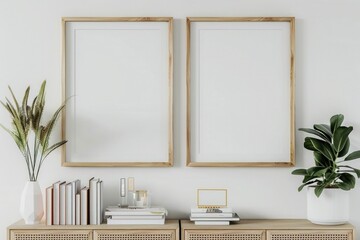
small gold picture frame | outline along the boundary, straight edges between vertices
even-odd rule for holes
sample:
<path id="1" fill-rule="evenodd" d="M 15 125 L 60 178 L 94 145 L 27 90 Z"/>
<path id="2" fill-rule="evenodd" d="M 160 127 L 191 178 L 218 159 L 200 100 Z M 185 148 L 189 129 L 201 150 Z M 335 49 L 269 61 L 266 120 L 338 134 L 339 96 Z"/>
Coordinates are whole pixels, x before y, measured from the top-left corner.
<path id="1" fill-rule="evenodd" d="M 206 208 L 210 209 L 219 208 L 226 208 L 228 204 L 227 189 L 197 189 L 197 207 L 200 208 Z"/>

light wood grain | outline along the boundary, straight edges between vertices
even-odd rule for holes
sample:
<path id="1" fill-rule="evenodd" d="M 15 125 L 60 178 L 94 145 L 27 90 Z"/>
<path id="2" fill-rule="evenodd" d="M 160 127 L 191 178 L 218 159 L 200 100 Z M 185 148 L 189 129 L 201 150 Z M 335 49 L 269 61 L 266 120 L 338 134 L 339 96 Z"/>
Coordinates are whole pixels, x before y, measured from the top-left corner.
<path id="1" fill-rule="evenodd" d="M 8 230 L 140 230 L 138 229 L 145 230 L 151 230 L 149 229 L 157 230 L 175 230 L 179 228 L 179 220 L 166 220 L 164 225 L 110 225 L 106 224 L 94 225 L 46 225 L 45 223 L 30 225 L 25 224 L 23 220 L 21 220 L 13 224 L 8 227 Z"/>
<path id="2" fill-rule="evenodd" d="M 180 238 L 175 230 L 165 230 L 161 229 L 157 230 L 144 230 L 138 229 L 140 230 L 133 229 L 135 230 L 120 230 L 122 231 L 116 230 L 95 230 L 94 233 L 94 240 L 98 240 L 100 236 L 104 236 L 100 239 L 106 239 L 106 235 L 114 236 L 118 236 L 131 235 L 131 239 L 143 239 L 147 236 L 152 239 L 156 237 L 157 240 L 167 239 L 166 235 L 170 236 L 170 240 L 177 240 Z M 111 237 L 109 237 L 109 239 L 114 239 Z"/>
<path id="3" fill-rule="evenodd" d="M 215 230 L 213 229 L 222 230 L 228 230 L 235 229 L 242 230 L 246 229 L 251 230 L 257 229 L 274 230 L 335 230 L 352 230 L 354 229 L 353 225 L 349 224 L 337 225 L 317 225 L 313 224 L 309 221 L 304 219 L 242 219 L 238 222 L 233 222 L 229 225 L 225 226 L 214 226 L 196 225 L 192 222 L 188 220 L 181 220 L 181 226 L 182 230 L 186 229 L 193 230 L 197 229 L 198 230 L 208 229 Z"/>
<path id="4" fill-rule="evenodd" d="M 187 108 L 186 115 L 186 144 L 187 148 L 186 157 L 186 166 L 191 167 L 290 167 L 295 166 L 295 18 L 293 17 L 187 17 L 186 22 L 187 36 L 186 41 L 187 45 L 186 56 L 186 96 L 187 100 L 186 107 Z M 290 100 L 289 104 L 290 108 L 290 152 L 289 161 L 285 162 L 248 162 L 244 161 L 238 162 L 196 162 L 192 161 L 191 154 L 191 94 L 191 25 L 192 22 L 289 22 L 290 26 L 290 54 L 289 58 L 290 64 L 290 74 L 289 78 L 290 84 Z"/>
<path id="5" fill-rule="evenodd" d="M 62 94 L 63 102 L 67 102 L 66 95 L 66 23 L 69 22 L 167 22 L 169 26 L 168 38 L 169 44 L 168 52 L 169 56 L 168 73 L 168 91 L 169 95 L 168 100 L 169 100 L 168 109 L 169 113 L 168 122 L 168 162 L 93 162 L 70 162 L 66 161 L 66 144 L 62 146 L 61 164 L 65 167 L 170 167 L 174 165 L 173 128 L 173 17 L 62 17 L 62 70 Z M 62 114 L 62 128 L 61 133 L 63 141 L 66 139 L 66 108 Z"/>
<path id="6" fill-rule="evenodd" d="M 345 238 L 343 238 L 345 235 L 347 240 L 351 240 L 355 239 L 353 235 L 353 230 L 339 230 L 328 229 L 324 230 L 271 230 L 267 231 L 266 239 L 269 240 L 273 240 L 279 239 L 279 235 L 285 238 L 290 240 L 295 239 L 299 239 L 297 238 L 292 238 L 292 236 L 300 236 L 305 235 L 308 237 L 305 239 L 309 239 L 309 237 L 314 240 L 319 239 L 324 239 L 326 236 L 328 240 L 341 240 Z M 337 237 L 340 235 L 342 237 Z M 321 238 L 318 236 L 322 236 Z"/>

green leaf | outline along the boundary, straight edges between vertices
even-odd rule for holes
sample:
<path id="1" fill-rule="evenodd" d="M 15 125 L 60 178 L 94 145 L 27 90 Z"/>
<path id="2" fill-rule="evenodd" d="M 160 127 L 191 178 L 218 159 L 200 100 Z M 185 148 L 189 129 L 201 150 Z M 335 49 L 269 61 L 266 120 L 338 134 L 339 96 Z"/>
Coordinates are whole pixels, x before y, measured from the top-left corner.
<path id="1" fill-rule="evenodd" d="M 314 148 L 318 151 L 328 159 L 334 161 L 336 158 L 334 153 L 330 144 L 324 141 L 314 138 L 308 138 L 311 142 Z"/>
<path id="2" fill-rule="evenodd" d="M 346 142 L 344 148 L 338 153 L 338 157 L 343 157 L 348 153 L 350 146 L 350 139 L 348 138 L 347 137 Z"/>
<path id="3" fill-rule="evenodd" d="M 321 185 L 316 186 L 314 191 L 316 196 L 319 197 L 323 191 L 326 185 L 325 184 L 321 184 Z"/>
<path id="4" fill-rule="evenodd" d="M 31 116 L 29 115 L 28 114 L 27 107 L 28 100 L 30 89 L 30 87 L 28 87 L 25 92 L 22 103 L 22 110 L 24 113 L 25 114 L 29 117 Z"/>
<path id="5" fill-rule="evenodd" d="M 318 180 L 314 180 L 316 181 L 312 181 L 305 183 L 298 187 L 298 191 L 300 192 L 304 187 L 313 183 L 318 182 Z"/>
<path id="6" fill-rule="evenodd" d="M 305 183 L 311 180 L 319 178 L 317 176 L 305 175 L 303 180 L 302 183 Z"/>
<path id="7" fill-rule="evenodd" d="M 18 113 L 20 113 L 20 108 L 17 100 L 10 86 L 8 87 L 9 89 L 11 94 L 16 107 Z"/>
<path id="8" fill-rule="evenodd" d="M 346 141 L 349 135 L 353 129 L 353 127 L 345 127 L 341 126 L 336 129 L 333 136 L 333 144 L 337 153 L 341 152 L 344 147 L 346 143 Z"/>
<path id="9" fill-rule="evenodd" d="M 305 169 L 297 169 L 293 171 L 292 174 L 295 175 L 307 175 L 307 170 Z"/>
<path id="10" fill-rule="evenodd" d="M 331 117 L 330 122 L 331 132 L 334 133 L 337 128 L 340 127 L 344 119 L 344 116 L 341 114 L 337 114 L 339 115 L 335 115 Z"/>
<path id="11" fill-rule="evenodd" d="M 330 143 L 332 138 L 332 133 L 330 129 L 330 126 L 329 126 L 325 124 L 316 124 L 312 127 L 315 127 L 313 128 L 319 131 L 329 138 L 330 139 Z"/>
<path id="12" fill-rule="evenodd" d="M 317 167 L 312 167 L 307 170 L 307 174 L 311 176 L 320 177 L 321 177 L 327 172 L 328 168 L 319 166 L 315 166 Z"/>
<path id="13" fill-rule="evenodd" d="M 360 151 L 357 151 L 353 152 L 347 156 L 347 157 L 343 160 L 348 161 L 360 158 Z"/>
<path id="14" fill-rule="evenodd" d="M 341 173 L 339 179 L 343 182 L 343 186 L 344 185 L 350 189 L 354 188 L 355 186 L 356 180 L 354 176 L 352 174 L 348 173 Z"/>
<path id="15" fill-rule="evenodd" d="M 331 138 L 330 138 L 326 135 L 319 131 L 313 130 L 315 129 L 303 128 L 299 128 L 299 131 L 301 131 L 315 135 L 321 138 L 326 141 L 331 142 Z"/>
<path id="16" fill-rule="evenodd" d="M 316 151 L 317 149 L 315 148 L 310 140 L 310 138 L 306 137 L 304 141 L 304 148 L 305 148 L 311 151 Z"/>
<path id="17" fill-rule="evenodd" d="M 52 152 L 56 149 L 63 145 L 68 141 L 66 140 L 62 140 L 64 141 L 61 141 L 53 145 L 47 149 L 46 149 L 44 158 L 45 158 Z"/>
<path id="18" fill-rule="evenodd" d="M 314 151 L 314 159 L 317 166 L 322 166 L 327 167 L 332 165 L 332 163 L 328 160 L 330 159 L 328 159 L 319 152 L 318 151 Z"/>
<path id="19" fill-rule="evenodd" d="M 342 165 L 338 167 L 342 167 L 347 168 L 354 170 L 352 171 L 358 176 L 356 177 L 360 178 L 360 170 L 350 166 L 346 165 Z"/>
<path id="20" fill-rule="evenodd" d="M 18 147 L 22 154 L 24 155 L 26 146 L 23 143 L 18 135 L 2 125 L 1 123 L 0 126 L 1 127 L 10 134 L 13 139 Z"/>

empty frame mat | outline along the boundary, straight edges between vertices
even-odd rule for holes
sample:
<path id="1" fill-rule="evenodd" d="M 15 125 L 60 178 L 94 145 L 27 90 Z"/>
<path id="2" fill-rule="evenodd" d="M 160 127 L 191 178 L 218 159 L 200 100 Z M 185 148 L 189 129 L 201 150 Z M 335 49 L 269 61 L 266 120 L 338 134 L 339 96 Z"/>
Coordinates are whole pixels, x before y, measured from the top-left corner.
<path id="1" fill-rule="evenodd" d="M 290 166 L 294 164 L 294 18 L 188 18 L 187 23 L 188 42 L 187 71 L 188 110 L 187 127 L 188 141 L 187 166 Z"/>
<path id="2" fill-rule="evenodd" d="M 172 128 L 172 18 L 72 18 L 63 20 L 64 36 L 64 97 L 66 101 L 66 114 L 63 119 L 64 139 L 68 140 L 63 158 L 63 166 L 171 166 L 173 161 Z"/>

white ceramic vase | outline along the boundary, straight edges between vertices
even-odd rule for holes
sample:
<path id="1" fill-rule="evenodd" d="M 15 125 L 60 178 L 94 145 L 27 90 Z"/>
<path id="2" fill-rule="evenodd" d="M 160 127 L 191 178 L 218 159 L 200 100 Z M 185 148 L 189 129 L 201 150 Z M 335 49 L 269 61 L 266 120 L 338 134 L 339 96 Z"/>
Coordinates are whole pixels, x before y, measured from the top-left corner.
<path id="1" fill-rule="evenodd" d="M 314 187 L 308 187 L 307 192 L 307 216 L 308 220 L 315 224 L 326 225 L 339 225 L 348 222 L 349 218 L 349 191 L 345 191 L 337 188 L 325 188 L 319 198 L 314 194 Z"/>
<path id="2" fill-rule="evenodd" d="M 26 224 L 39 224 L 44 214 L 43 203 L 42 195 L 40 187 L 38 182 L 36 181 L 28 181 L 25 186 L 22 193 L 20 207 L 20 213 Z"/>

